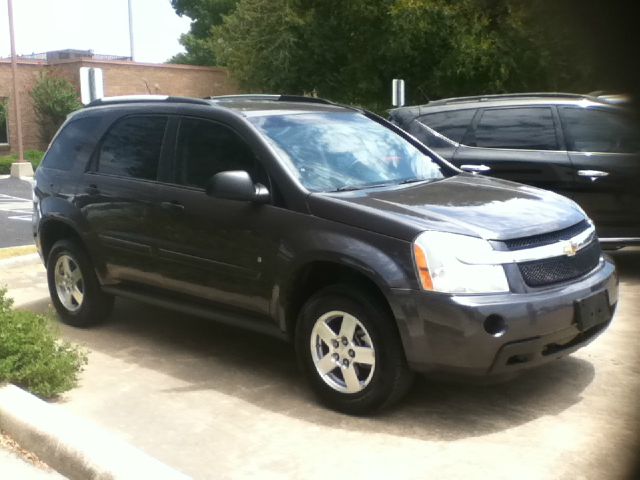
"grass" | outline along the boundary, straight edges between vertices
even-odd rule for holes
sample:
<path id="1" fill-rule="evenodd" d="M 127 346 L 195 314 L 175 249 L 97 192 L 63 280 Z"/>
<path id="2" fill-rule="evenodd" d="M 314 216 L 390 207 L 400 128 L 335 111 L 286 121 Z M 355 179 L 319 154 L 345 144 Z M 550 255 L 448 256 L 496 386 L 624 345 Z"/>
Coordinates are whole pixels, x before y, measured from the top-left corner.
<path id="1" fill-rule="evenodd" d="M 0 175 L 5 175 L 10 173 L 11 164 L 17 161 L 17 154 L 12 154 L 10 155 L 6 155 L 0 156 Z M 44 155 L 44 152 L 37 150 L 28 150 L 24 152 L 24 158 L 32 164 L 34 171 L 39 165 Z"/>
<path id="2" fill-rule="evenodd" d="M 0 260 L 17 256 L 22 255 L 32 254 L 37 252 L 35 245 L 23 245 L 25 246 L 10 247 L 4 248 L 0 248 Z"/>

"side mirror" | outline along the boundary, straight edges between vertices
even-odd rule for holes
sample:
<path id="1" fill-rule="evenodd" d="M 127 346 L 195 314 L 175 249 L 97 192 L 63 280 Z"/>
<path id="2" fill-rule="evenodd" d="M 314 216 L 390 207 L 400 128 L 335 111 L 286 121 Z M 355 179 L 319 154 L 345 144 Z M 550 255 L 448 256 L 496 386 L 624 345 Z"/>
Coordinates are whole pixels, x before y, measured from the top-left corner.
<path id="1" fill-rule="evenodd" d="M 206 188 L 207 195 L 217 198 L 240 201 L 246 201 L 258 203 L 267 203 L 270 199 L 270 194 L 267 188 L 261 184 L 254 184 L 249 174 L 245 171 L 226 171 L 215 174 L 208 182 Z"/>

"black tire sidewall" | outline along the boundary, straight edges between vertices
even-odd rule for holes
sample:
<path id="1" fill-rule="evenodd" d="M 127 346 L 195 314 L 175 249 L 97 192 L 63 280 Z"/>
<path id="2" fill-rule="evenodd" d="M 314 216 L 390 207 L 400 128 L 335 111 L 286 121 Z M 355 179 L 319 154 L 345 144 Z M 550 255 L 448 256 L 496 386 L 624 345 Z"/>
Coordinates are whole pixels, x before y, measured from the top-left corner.
<path id="1" fill-rule="evenodd" d="M 403 372 L 407 368 L 402 347 L 393 318 L 376 298 L 356 288 L 336 285 L 322 290 L 310 298 L 301 310 L 296 331 L 296 350 L 299 361 L 314 391 L 322 401 L 332 408 L 350 414 L 365 414 L 380 408 L 392 397 L 396 380 Z M 376 363 L 373 377 L 365 389 L 355 394 L 342 393 L 335 390 L 324 382 L 316 370 L 311 354 L 310 347 L 311 333 L 317 319 L 331 310 L 340 310 L 355 316 L 366 328 L 374 345 Z"/>

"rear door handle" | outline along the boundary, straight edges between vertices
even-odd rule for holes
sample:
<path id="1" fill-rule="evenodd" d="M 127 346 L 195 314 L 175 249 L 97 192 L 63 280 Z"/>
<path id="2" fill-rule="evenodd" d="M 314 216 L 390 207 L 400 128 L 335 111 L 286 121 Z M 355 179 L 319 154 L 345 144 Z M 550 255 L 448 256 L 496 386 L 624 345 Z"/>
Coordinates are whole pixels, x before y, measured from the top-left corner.
<path id="1" fill-rule="evenodd" d="M 96 184 L 92 184 L 85 188 L 85 192 L 90 195 L 97 195 L 101 192 L 100 191 Z"/>
<path id="2" fill-rule="evenodd" d="M 597 180 L 599 178 L 605 177 L 609 175 L 609 173 L 604 171 L 594 170 L 578 170 L 577 175 L 583 177 L 589 177 L 592 182 Z"/>
<path id="3" fill-rule="evenodd" d="M 466 165 L 461 165 L 460 168 L 465 171 L 477 173 L 480 172 L 486 172 L 491 170 L 491 167 L 487 166 L 483 164 L 478 165 L 470 164 L 464 164 Z"/>
<path id="4" fill-rule="evenodd" d="M 176 201 L 164 201 L 166 202 L 161 202 L 160 205 L 162 209 L 176 213 L 179 213 L 184 211 L 184 206 L 180 203 Z"/>

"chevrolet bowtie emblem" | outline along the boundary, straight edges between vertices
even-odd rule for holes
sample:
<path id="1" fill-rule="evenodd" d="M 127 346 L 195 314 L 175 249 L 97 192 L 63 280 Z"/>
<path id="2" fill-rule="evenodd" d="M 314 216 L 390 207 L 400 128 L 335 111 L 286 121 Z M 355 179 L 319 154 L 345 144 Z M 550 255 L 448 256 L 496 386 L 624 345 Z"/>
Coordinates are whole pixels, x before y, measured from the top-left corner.
<path id="1" fill-rule="evenodd" d="M 573 241 L 569 241 L 564 245 L 564 249 L 563 250 L 565 255 L 570 256 L 575 256 L 578 250 L 578 245 L 577 243 Z"/>

